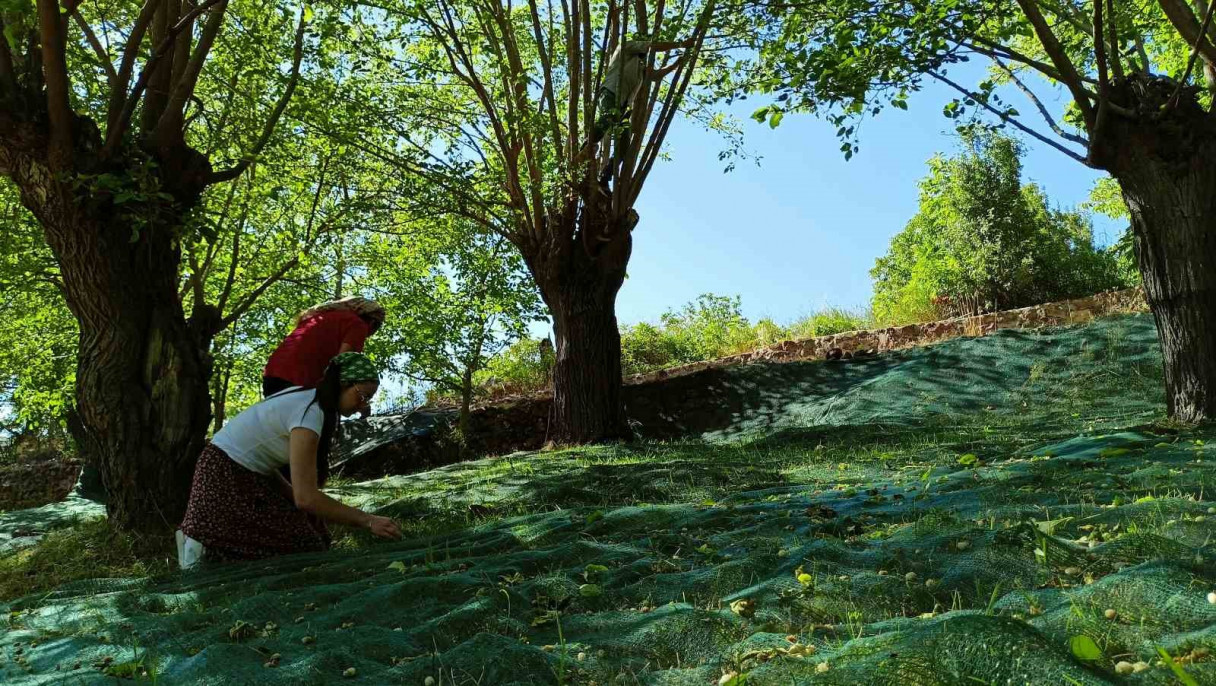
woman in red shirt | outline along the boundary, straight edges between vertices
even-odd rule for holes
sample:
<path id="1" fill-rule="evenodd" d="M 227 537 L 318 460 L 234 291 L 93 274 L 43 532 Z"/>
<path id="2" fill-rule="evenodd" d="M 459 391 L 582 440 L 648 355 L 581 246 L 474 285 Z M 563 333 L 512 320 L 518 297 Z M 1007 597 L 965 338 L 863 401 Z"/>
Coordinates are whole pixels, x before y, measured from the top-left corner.
<path id="1" fill-rule="evenodd" d="M 314 388 L 319 384 L 330 361 L 338 355 L 347 352 L 363 352 L 365 338 L 377 331 L 385 321 L 384 307 L 372 300 L 355 296 L 315 306 L 298 315 L 295 329 L 283 341 L 271 356 L 263 372 L 263 396 L 268 397 L 291 387 Z M 363 408 L 365 415 L 368 408 Z"/>

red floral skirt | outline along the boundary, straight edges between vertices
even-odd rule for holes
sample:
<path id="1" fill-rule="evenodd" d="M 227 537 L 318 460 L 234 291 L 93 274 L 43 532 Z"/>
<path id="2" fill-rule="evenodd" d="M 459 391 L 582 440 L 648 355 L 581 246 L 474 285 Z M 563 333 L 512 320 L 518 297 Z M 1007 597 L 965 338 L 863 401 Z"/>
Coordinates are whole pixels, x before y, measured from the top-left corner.
<path id="1" fill-rule="evenodd" d="M 180 528 L 186 535 L 202 543 L 208 560 L 251 560 L 286 554 L 323 551 L 329 548 L 331 538 L 322 520 L 299 509 L 284 493 L 275 475 L 258 474 L 238 464 L 219 448 L 208 444 L 197 461 L 187 510 Z"/>

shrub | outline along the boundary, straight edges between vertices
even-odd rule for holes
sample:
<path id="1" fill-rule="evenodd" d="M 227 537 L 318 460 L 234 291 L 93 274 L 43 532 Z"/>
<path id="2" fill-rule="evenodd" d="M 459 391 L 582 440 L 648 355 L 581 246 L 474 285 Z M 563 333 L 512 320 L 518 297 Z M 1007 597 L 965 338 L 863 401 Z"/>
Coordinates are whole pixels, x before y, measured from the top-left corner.
<path id="1" fill-rule="evenodd" d="M 488 361 L 483 369 L 478 371 L 474 377 L 475 384 L 486 386 L 500 385 L 511 389 L 526 390 L 544 388 L 553 362 L 551 355 L 541 355 L 542 339 L 529 338 L 519 340 Z"/>
<path id="2" fill-rule="evenodd" d="M 1043 191 L 1035 185 L 1021 183 L 1021 145 L 1011 138 L 985 129 L 963 130 L 963 150 L 954 157 L 936 156 L 930 163 L 930 173 L 921 183 L 920 210 L 892 241 L 888 254 L 878 259 L 871 273 L 874 280 L 873 313 L 882 324 L 897 324 L 1019 307 L 1087 295 L 1104 290 L 1126 286 L 1113 251 L 1095 248 L 1089 214 L 1052 209 Z"/>
<path id="3" fill-rule="evenodd" d="M 793 337 L 798 339 L 825 336 L 871 328 L 873 321 L 872 316 L 867 312 L 857 312 L 842 308 L 827 307 L 797 321 L 789 327 L 789 332 Z"/>

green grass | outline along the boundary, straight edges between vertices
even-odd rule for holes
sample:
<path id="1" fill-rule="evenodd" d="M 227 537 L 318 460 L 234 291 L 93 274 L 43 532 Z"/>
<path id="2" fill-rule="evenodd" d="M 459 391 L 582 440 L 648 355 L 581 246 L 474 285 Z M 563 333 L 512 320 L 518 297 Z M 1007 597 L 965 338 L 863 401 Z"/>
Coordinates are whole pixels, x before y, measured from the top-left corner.
<path id="1" fill-rule="evenodd" d="M 648 442 L 513 455 L 363 483 L 335 483 L 335 495 L 401 521 L 407 540 L 386 545 L 353 531 L 330 553 L 213 568 L 107 594 L 68 589 L 44 598 L 51 582 L 7 608 L 11 632 L 0 640 L 0 655 L 23 646 L 30 661 L 15 671 L 0 660 L 0 676 L 17 685 L 65 671 L 63 654 L 113 655 L 114 664 L 130 663 L 138 654 L 95 638 L 131 627 L 166 683 L 335 683 L 352 666 L 367 683 L 499 684 L 706 684 L 732 672 L 747 675 L 747 684 L 1180 683 L 1155 650 L 1159 645 L 1197 683 L 1216 683 L 1216 608 L 1205 599 L 1216 586 L 1211 526 L 1216 519 L 1216 429 L 1175 426 L 1160 420 L 1160 381 L 1145 343 L 1152 322 L 1134 321 L 1076 332 L 993 337 L 851 366 L 812 365 L 774 378 L 746 368 L 735 381 L 765 379 L 761 409 L 775 415 L 764 428 L 707 440 Z M 72 563 L 71 548 L 111 534 L 90 522 L 2 563 L 29 571 Z M 138 547 L 116 552 L 95 547 L 83 554 L 108 575 L 142 577 L 160 572 L 159 563 L 140 571 Z M 1096 664 L 1082 665 L 1068 648 L 1077 635 L 1087 636 L 1103 652 Z M 1115 679 L 1116 660 L 1149 662 L 1151 670 Z M 238 641 L 228 633 L 240 620 L 257 629 Z M 282 664 L 262 667 L 277 652 Z M 805 417 L 835 417 L 817 425 Z"/>
<path id="2" fill-rule="evenodd" d="M 790 336 L 797 339 L 824 336 L 873 328 L 876 324 L 873 315 L 868 311 L 864 311 L 833 307 L 826 307 L 791 324 L 788 328 Z"/>
<path id="3" fill-rule="evenodd" d="M 176 553 L 171 536 L 149 538 L 135 534 L 114 531 L 103 518 L 90 520 L 71 527 L 49 533 L 37 544 L 0 557 L 0 599 L 9 599 L 43 593 L 69 582 L 100 578 L 136 578 L 162 575 L 176 568 Z"/>

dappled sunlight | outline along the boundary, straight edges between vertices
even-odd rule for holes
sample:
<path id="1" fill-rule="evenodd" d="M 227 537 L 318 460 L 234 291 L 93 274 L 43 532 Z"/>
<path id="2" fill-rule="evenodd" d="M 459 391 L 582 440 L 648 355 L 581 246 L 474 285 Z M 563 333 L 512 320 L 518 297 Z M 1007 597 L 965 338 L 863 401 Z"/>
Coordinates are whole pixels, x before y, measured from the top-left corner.
<path id="1" fill-rule="evenodd" d="M 339 487 L 338 496 L 401 521 L 407 539 L 387 545 L 350 533 L 329 553 L 212 567 L 171 579 L 122 579 L 81 582 L 5 606 L 8 628 L 0 649 L 23 658 L 0 666 L 7 684 L 94 683 L 119 666 L 171 683 L 420 683 L 428 676 L 443 684 L 582 683 L 705 684 L 729 672 L 746 672 L 750 683 L 918 684 L 987 683 L 1113 683 L 1115 660 L 1147 665 L 1119 683 L 1160 683 L 1169 676 L 1155 649 L 1165 648 L 1201 684 L 1216 677 L 1208 652 L 1215 632 L 1216 549 L 1209 539 L 1216 487 L 1215 433 L 1149 423 L 1162 413 L 1150 319 L 1139 316 L 1081 328 L 961 341 L 859 364 L 740 368 L 729 373 L 750 386 L 733 400 L 741 422 L 706 438 L 515 454 Z M 1071 636 L 1095 636 L 1101 657 L 1085 666 L 1068 648 Z"/>

